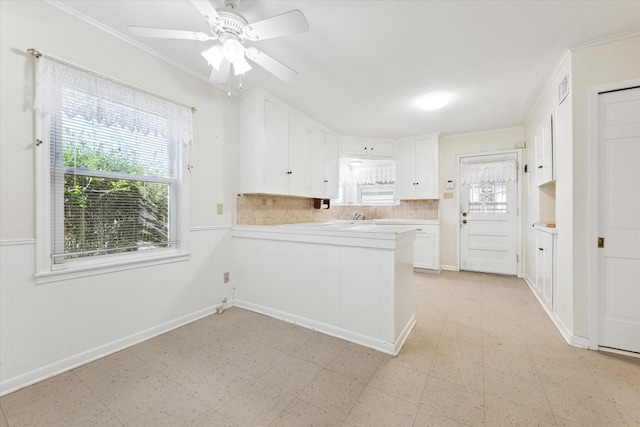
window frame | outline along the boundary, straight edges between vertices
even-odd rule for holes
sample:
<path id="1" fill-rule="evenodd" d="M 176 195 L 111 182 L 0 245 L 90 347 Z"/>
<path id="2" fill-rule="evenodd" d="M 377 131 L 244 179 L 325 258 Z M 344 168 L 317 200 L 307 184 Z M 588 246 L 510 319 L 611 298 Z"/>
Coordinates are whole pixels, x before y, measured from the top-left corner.
<path id="1" fill-rule="evenodd" d="M 52 199 L 56 193 L 62 196 L 64 190 L 63 186 L 56 191 L 51 188 L 51 176 L 54 171 L 50 161 L 51 137 L 52 126 L 60 124 L 51 123 L 53 119 L 50 114 L 45 115 L 35 114 L 36 154 L 35 158 L 36 176 L 36 269 L 35 278 L 37 284 L 45 283 L 96 274 L 100 272 L 108 272 L 180 261 L 186 261 L 190 258 L 188 241 L 189 205 L 189 180 L 188 167 L 189 145 L 176 141 L 178 152 L 180 158 L 177 185 L 170 185 L 170 198 L 169 209 L 170 227 L 175 227 L 179 242 L 172 247 L 87 257 L 71 258 L 58 263 L 53 261 L 53 230 Z M 56 173 L 64 174 L 64 168 L 57 168 Z M 63 208 L 64 203 L 56 203 L 57 208 Z M 56 180 L 63 185 L 63 180 Z M 108 171 L 103 175 L 109 175 Z"/>

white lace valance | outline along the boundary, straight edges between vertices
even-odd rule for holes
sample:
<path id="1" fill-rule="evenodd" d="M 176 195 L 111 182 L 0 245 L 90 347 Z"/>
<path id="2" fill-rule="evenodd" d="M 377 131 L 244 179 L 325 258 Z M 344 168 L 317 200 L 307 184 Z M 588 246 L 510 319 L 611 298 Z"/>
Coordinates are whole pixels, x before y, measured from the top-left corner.
<path id="1" fill-rule="evenodd" d="M 461 184 L 479 184 L 485 182 L 512 182 L 517 181 L 517 163 L 515 159 L 498 160 L 483 162 L 472 162 L 462 163 L 461 176 Z"/>
<path id="2" fill-rule="evenodd" d="M 106 126 L 116 126 L 146 135 L 150 133 L 186 144 L 192 142 L 192 113 L 191 109 L 98 75 L 44 57 L 37 59 L 35 111 L 42 115 L 62 112 L 70 118 L 80 116 L 88 121 L 99 123 Z"/>
<path id="3" fill-rule="evenodd" d="M 395 173 L 395 165 L 392 161 L 388 163 L 386 163 L 367 165 L 367 164 L 354 168 L 350 169 L 351 175 L 351 183 L 356 184 L 390 184 L 395 183 L 396 176 Z"/>

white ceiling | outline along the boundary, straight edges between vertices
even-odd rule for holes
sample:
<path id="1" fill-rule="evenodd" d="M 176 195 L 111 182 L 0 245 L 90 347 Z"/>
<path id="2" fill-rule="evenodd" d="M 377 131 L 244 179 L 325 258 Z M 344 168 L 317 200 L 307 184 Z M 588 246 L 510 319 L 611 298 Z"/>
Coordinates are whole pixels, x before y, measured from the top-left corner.
<path id="1" fill-rule="evenodd" d="M 238 10 L 250 23 L 294 9 L 300 9 L 311 25 L 308 33 L 258 42 L 257 47 L 299 72 L 299 77 L 288 85 L 256 66 L 243 78 L 243 93 L 260 87 L 343 135 L 377 136 L 393 138 L 435 132 L 449 135 L 505 128 L 523 125 L 565 49 L 636 32 L 640 29 L 640 1 L 482 1 L 280 0 L 244 0 Z M 142 39 L 134 37 L 126 29 L 127 25 L 202 31 L 209 31 L 205 21 L 189 1 L 111 0 L 60 0 L 53 3 L 83 15 L 127 39 L 206 79 L 210 71 L 200 52 L 215 42 Z M 448 92 L 454 97 L 448 106 L 436 112 L 421 112 L 412 105 L 415 97 L 430 92 Z"/>

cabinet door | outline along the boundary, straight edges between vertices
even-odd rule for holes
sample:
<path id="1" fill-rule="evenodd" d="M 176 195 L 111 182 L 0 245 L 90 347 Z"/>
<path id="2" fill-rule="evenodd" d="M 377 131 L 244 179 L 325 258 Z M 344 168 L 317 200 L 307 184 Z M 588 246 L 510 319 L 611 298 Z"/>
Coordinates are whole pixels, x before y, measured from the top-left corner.
<path id="1" fill-rule="evenodd" d="M 414 199 L 415 195 L 415 141 L 403 141 L 398 143 L 398 153 L 396 161 L 396 179 L 395 192 L 397 199 L 401 200 Z"/>
<path id="2" fill-rule="evenodd" d="M 550 309 L 552 308 L 553 282 L 553 236 L 549 233 L 538 231 L 536 233 L 536 282 L 535 284 L 540 297 L 545 305 Z"/>
<path id="3" fill-rule="evenodd" d="M 310 167 L 310 197 L 321 198 L 325 197 L 325 157 L 326 135 L 324 131 L 318 128 L 312 127 L 309 132 Z"/>
<path id="4" fill-rule="evenodd" d="M 417 199 L 438 199 L 438 147 L 436 138 L 420 139 L 415 142 L 415 190 L 414 197 Z"/>
<path id="5" fill-rule="evenodd" d="M 286 110 L 267 100 L 265 104 L 264 130 L 265 134 L 264 160 L 265 164 L 265 193 L 285 195 L 288 194 L 289 168 L 288 169 L 289 159 L 288 147 L 289 145 L 289 137 L 288 114 Z"/>
<path id="6" fill-rule="evenodd" d="M 339 141 L 337 135 L 328 132 L 325 136 L 325 159 L 324 164 L 325 168 L 324 177 L 325 188 L 324 193 L 324 197 L 331 198 L 337 198 L 339 191 Z"/>
<path id="7" fill-rule="evenodd" d="M 288 124 L 289 133 L 288 144 L 288 194 L 296 196 L 309 196 L 309 182 L 310 178 L 309 163 L 308 124 L 305 118 L 298 114 L 290 113 Z"/>
<path id="8" fill-rule="evenodd" d="M 367 148 L 369 158 L 392 159 L 395 157 L 395 144 L 391 141 L 373 141 L 368 143 Z"/>
<path id="9" fill-rule="evenodd" d="M 554 181 L 553 166 L 553 146 L 552 123 L 552 116 L 550 115 L 538 128 L 535 134 L 535 142 L 534 140 L 536 175 L 536 183 L 538 186 Z"/>
<path id="10" fill-rule="evenodd" d="M 414 243 L 414 267 L 418 268 L 433 269 L 437 269 L 434 262 L 435 246 L 435 242 L 434 235 L 423 231 L 417 231 L 416 235 L 416 239 Z"/>
<path id="11" fill-rule="evenodd" d="M 366 140 L 345 138 L 341 142 L 341 152 L 342 157 L 367 158 L 367 147 L 368 143 Z"/>

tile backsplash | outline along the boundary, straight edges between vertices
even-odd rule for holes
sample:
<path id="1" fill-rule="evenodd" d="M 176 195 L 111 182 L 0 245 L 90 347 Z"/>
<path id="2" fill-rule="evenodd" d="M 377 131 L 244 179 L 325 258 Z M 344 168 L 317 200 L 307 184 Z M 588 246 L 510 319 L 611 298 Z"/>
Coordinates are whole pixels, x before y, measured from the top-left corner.
<path id="1" fill-rule="evenodd" d="M 369 206 L 333 205 L 328 209 L 313 209 L 313 199 L 297 197 L 256 194 L 245 194 L 237 197 L 236 210 L 236 223 L 242 225 L 268 225 L 353 219 L 356 212 L 365 216 L 365 219 L 408 219 L 435 220 L 439 219 L 439 209 L 438 200 L 427 200 L 401 201 L 399 205 L 387 206 Z"/>

